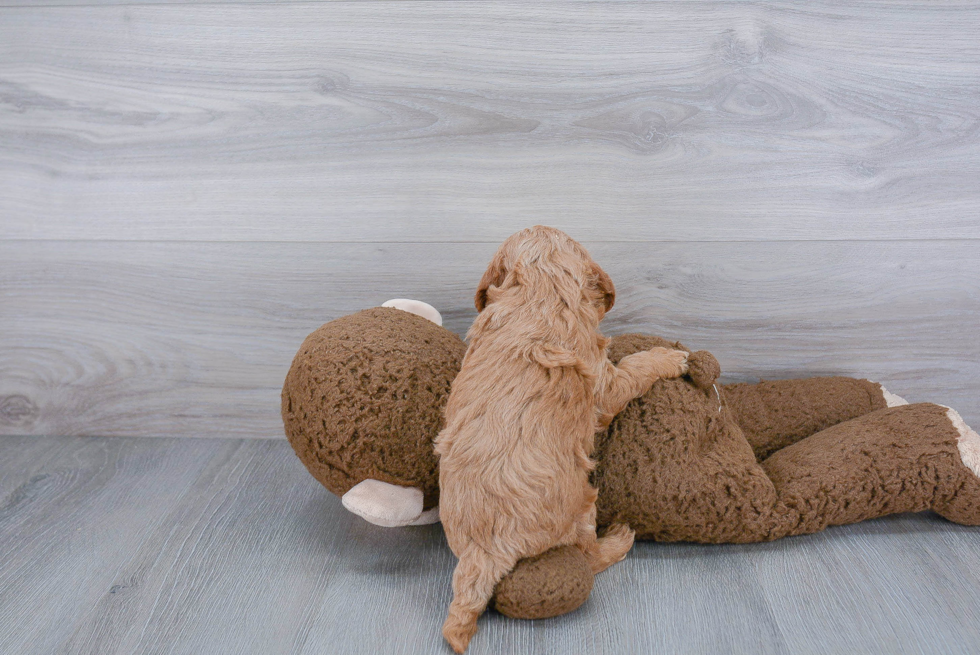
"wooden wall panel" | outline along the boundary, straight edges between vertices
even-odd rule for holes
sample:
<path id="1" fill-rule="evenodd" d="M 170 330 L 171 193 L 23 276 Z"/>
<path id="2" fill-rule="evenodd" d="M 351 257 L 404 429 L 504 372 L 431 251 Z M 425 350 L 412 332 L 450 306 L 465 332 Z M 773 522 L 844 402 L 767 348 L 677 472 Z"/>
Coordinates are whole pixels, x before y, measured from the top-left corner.
<path id="1" fill-rule="evenodd" d="M 980 84 L 980 5 L 973 3 L 888 3 L 456 2 L 396 1 L 218 5 L 200 4 L 3 8 L 0 32 L 0 239 L 359 241 L 498 241 L 529 223 L 563 224 L 587 241 L 980 238 L 980 108 L 976 91 Z"/>
<path id="2" fill-rule="evenodd" d="M 980 225 L 980 53 L 977 3 L 501 2 L 139 3 L 63 6 L 60 0 L 18 7 L 5 0 L 0 15 L 0 433 L 278 436 L 277 392 L 289 361 L 305 334 L 329 319 L 401 294 L 428 299 L 445 312 L 449 327 L 462 333 L 474 316 L 468 300 L 484 264 L 503 237 L 531 223 L 554 224 L 588 244 L 617 280 L 621 297 L 606 331 L 642 330 L 674 335 L 718 353 L 731 379 L 841 373 L 879 378 L 914 400 L 940 400 L 980 419 L 977 320 Z"/>
<path id="3" fill-rule="evenodd" d="M 324 322 L 397 296 L 425 299 L 444 312 L 448 328 L 463 334 L 475 315 L 471 299 L 476 284 L 495 247 L 491 244 L 373 244 L 0 242 L 0 433 L 116 435 L 282 437 L 278 406 L 279 388 L 302 338 Z M 874 378 L 913 401 L 936 401 L 956 407 L 970 423 L 980 424 L 980 290 L 980 251 L 973 242 L 895 242 L 695 243 L 585 243 L 617 284 L 618 301 L 602 328 L 609 334 L 642 331 L 680 339 L 691 348 L 707 348 L 717 355 L 729 380 L 840 374 Z"/>

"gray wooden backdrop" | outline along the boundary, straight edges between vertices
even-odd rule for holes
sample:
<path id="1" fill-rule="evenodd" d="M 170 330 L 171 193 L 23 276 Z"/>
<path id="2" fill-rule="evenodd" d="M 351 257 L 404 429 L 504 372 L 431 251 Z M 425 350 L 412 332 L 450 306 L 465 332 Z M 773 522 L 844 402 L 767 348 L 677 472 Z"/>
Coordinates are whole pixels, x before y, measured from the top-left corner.
<path id="1" fill-rule="evenodd" d="M 496 245 L 521 226 L 555 224 L 583 242 L 614 278 L 620 296 L 604 330 L 658 333 L 716 353 L 729 380 L 839 374 L 874 378 L 913 401 L 942 401 L 980 425 L 980 4 L 973 2 L 497 2 L 453 1 L 221 2 L 0 0 L 0 434 L 282 437 L 278 393 L 289 362 L 305 335 L 326 321 L 399 295 L 427 300 L 443 311 L 449 328 L 463 333 L 473 318 L 472 291 Z"/>

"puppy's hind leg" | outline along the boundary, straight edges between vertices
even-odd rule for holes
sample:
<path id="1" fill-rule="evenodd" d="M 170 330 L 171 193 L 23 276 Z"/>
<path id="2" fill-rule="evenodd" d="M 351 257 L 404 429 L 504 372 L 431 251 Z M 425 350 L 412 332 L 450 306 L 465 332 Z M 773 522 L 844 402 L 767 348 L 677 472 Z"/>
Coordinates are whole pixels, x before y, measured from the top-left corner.
<path id="1" fill-rule="evenodd" d="M 597 538 L 595 520 L 596 522 L 595 493 L 593 489 L 592 501 L 589 508 L 576 525 L 578 541 L 577 545 L 583 552 L 592 569 L 593 574 L 597 574 L 624 558 L 633 545 L 635 532 L 625 525 L 621 524 L 613 524 L 601 538 Z"/>
<path id="2" fill-rule="evenodd" d="M 463 653 L 477 630 L 477 619 L 485 609 L 498 582 L 514 568 L 518 558 L 503 557 L 500 553 L 492 555 L 472 543 L 461 555 L 453 576 L 452 582 L 454 597 L 449 608 L 449 613 L 442 630 L 443 636 L 456 653 Z"/>

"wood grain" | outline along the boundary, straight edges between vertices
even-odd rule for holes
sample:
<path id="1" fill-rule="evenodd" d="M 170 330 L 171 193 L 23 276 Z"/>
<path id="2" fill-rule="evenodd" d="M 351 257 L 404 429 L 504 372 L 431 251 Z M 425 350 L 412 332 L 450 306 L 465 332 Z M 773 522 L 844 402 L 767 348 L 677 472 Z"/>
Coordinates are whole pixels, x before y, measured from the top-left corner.
<path id="1" fill-rule="evenodd" d="M 7 653 L 54 653 L 101 597 L 126 596 L 127 590 L 141 585 L 143 573 L 113 579 L 114 568 L 130 559 L 139 545 L 160 530 L 166 535 L 175 528 L 170 524 L 180 503 L 193 500 L 185 496 L 212 458 L 236 447 L 237 442 L 159 441 L 114 440 L 79 438 L 53 438 L 38 440 L 3 438 L 0 476 L 4 481 L 3 498 L 0 502 L 0 637 L 0 651 Z M 9 458 L 43 445 L 42 452 L 18 467 Z"/>
<path id="2" fill-rule="evenodd" d="M 358 241 L 499 241 L 529 223 L 563 224 L 589 241 L 880 239 L 980 238 L 980 48 L 978 3 L 561 2 L 557 3 L 400 1 L 217 5 L 199 4 L 2 8 L 0 30 L 0 239 L 31 239 Z"/>
<path id="3" fill-rule="evenodd" d="M 910 515 L 850 526 L 848 539 L 836 539 L 832 532 L 817 534 L 800 549 L 791 541 L 765 555 L 753 551 L 750 558 L 762 581 L 766 600 L 774 610 L 776 622 L 787 641 L 787 651 L 805 651 L 820 643 L 820 652 L 879 652 L 883 653 L 966 652 L 980 639 L 977 606 L 980 585 L 954 583 L 949 576 L 955 569 L 976 565 L 976 556 L 969 544 L 977 535 L 976 528 L 947 531 L 945 521 L 932 513 L 914 517 Z M 926 645 L 906 635 L 918 625 L 940 625 Z M 826 630 L 829 623 L 837 623 L 841 630 Z M 810 603 L 810 598 L 822 598 L 824 602 Z"/>
<path id="4" fill-rule="evenodd" d="M 400 296 L 427 300 L 443 312 L 448 328 L 463 334 L 473 319 L 472 292 L 495 247 L 489 244 L 383 244 L 0 242 L 0 434 L 38 434 L 267 437 L 282 436 L 278 395 L 289 364 L 307 334 L 326 321 Z M 680 339 L 690 348 L 712 350 L 720 360 L 727 380 L 842 374 L 876 379 L 913 401 L 936 401 L 955 407 L 972 425 L 980 425 L 980 288 L 980 252 L 973 242 L 800 243 L 586 244 L 617 285 L 617 305 L 602 326 L 609 335 L 637 331 Z"/>
<path id="5" fill-rule="evenodd" d="M 455 562 L 439 525 L 399 529 L 377 528 L 350 514 L 305 471 L 285 441 L 261 440 L 0 437 L 0 648 L 6 653 L 118 654 L 125 653 L 391 653 L 448 652 L 439 631 L 450 596 L 450 575 Z M 980 529 L 954 525 L 929 513 L 895 516 L 767 544 L 718 546 L 639 543 L 623 561 L 598 577 L 591 599 L 575 613 L 547 621 L 519 622 L 492 613 L 484 616 L 468 653 L 710 653 L 725 652 L 790 654 L 819 652 L 974 653 L 980 646 Z M 23 453 L 37 454 L 24 464 L 13 464 Z"/>

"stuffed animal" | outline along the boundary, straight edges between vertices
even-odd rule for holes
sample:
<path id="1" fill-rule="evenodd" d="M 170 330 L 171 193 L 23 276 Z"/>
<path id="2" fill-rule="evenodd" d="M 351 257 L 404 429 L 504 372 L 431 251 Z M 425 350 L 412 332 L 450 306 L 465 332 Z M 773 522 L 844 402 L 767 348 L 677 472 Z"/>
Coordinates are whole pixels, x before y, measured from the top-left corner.
<path id="1" fill-rule="evenodd" d="M 626 522 L 641 540 L 748 543 L 807 533 L 898 512 L 932 510 L 956 523 L 980 526 L 980 438 L 953 409 L 929 403 L 909 404 L 872 381 L 835 377 L 724 385 L 717 383 L 721 368 L 710 352 L 691 352 L 689 373 L 683 378 L 657 381 L 648 393 L 630 403 L 595 440 L 593 485 L 598 489 L 598 527 Z M 307 337 L 291 365 L 282 393 L 282 413 L 287 437 L 306 468 L 352 512 L 381 526 L 416 525 L 438 521 L 438 462 L 431 445 L 441 426 L 441 412 L 467 347 L 457 335 L 441 327 L 440 314 L 423 302 L 398 300 L 329 322 Z M 579 550 L 565 546 L 521 562 L 498 586 L 493 603 L 498 611 L 517 618 L 544 618 L 574 610 L 587 599 L 594 580 Z M 613 363 L 630 353 L 656 346 L 688 350 L 682 344 L 651 336 L 632 334 L 613 338 L 609 354 Z"/>

